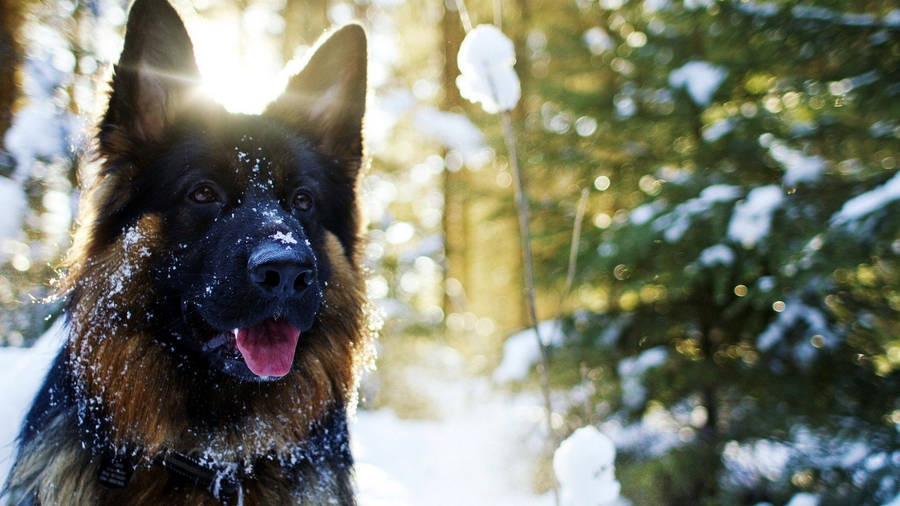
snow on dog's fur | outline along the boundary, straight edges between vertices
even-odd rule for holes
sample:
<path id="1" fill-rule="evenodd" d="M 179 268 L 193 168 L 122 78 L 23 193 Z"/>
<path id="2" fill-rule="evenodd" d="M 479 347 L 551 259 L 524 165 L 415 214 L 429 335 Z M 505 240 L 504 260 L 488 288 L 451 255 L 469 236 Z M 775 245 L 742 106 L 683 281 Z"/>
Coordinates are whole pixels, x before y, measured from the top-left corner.
<path id="1" fill-rule="evenodd" d="M 199 79 L 191 42 L 178 15 L 165 0 L 137 0 L 130 11 L 124 48 L 113 79 L 109 105 L 98 136 L 102 169 L 83 194 L 80 222 L 62 281 L 69 335 L 23 425 L 17 459 L 6 487 L 11 500 L 24 504 L 354 504 L 346 415 L 353 406 L 360 367 L 370 358 L 363 283 L 359 262 L 361 219 L 358 212 L 357 181 L 363 165 L 362 124 L 366 92 L 366 38 L 359 25 L 348 25 L 327 36 L 281 96 L 259 116 L 233 115 L 194 92 Z M 172 462 L 190 461 L 188 472 L 174 472 Z"/>

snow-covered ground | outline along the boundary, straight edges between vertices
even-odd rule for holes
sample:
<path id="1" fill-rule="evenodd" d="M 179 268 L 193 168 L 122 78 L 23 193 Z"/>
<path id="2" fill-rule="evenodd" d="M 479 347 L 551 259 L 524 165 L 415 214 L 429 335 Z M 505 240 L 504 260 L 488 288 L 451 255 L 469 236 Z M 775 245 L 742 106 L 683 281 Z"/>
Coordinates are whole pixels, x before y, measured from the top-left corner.
<path id="1" fill-rule="evenodd" d="M 360 491 L 360 506 L 452 506 L 461 505 L 532 506 L 551 506 L 551 496 L 536 496 L 530 492 L 530 473 L 536 449 L 528 444 L 530 430 L 540 425 L 539 407 L 526 402 L 510 402 L 480 387 L 486 385 L 476 382 L 460 385 L 471 394 L 470 403 L 465 409 L 440 420 L 400 420 L 389 409 L 370 412 L 360 411 L 353 429 L 353 446 L 357 464 L 357 481 Z"/>
<path id="2" fill-rule="evenodd" d="M 445 380 L 430 375 L 419 379 L 429 392 L 440 393 L 439 418 L 434 420 L 402 420 L 389 409 L 373 411 L 359 410 L 352 428 L 352 444 L 357 462 L 357 478 L 360 506 L 441 506 L 445 505 L 548 506 L 553 502 L 549 495 L 537 496 L 530 492 L 533 465 L 540 450 L 542 437 L 540 431 L 542 416 L 538 399 L 532 396 L 513 396 L 495 391 L 486 379 Z M 0 348 L 0 389 L 0 482 L 4 481 L 14 456 L 14 439 L 22 419 L 62 339 L 61 329 L 55 325 L 34 347 L 28 349 Z"/>
<path id="3" fill-rule="evenodd" d="M 5 482 L 15 451 L 14 440 L 19 431 L 21 422 L 29 406 L 62 342 L 63 337 L 61 319 L 58 319 L 33 347 L 27 348 L 0 347 L 0 402 L 0 483 Z"/>

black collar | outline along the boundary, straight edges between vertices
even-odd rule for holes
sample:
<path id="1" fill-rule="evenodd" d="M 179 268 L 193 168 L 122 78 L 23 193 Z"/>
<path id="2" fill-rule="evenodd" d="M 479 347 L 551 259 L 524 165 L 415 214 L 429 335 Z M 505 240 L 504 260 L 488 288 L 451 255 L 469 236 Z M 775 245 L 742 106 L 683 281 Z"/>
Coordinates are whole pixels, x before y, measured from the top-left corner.
<path id="1" fill-rule="evenodd" d="M 235 503 L 239 506 L 243 504 L 243 491 L 240 478 L 241 474 L 238 464 L 217 465 L 204 463 L 199 459 L 172 450 L 170 450 L 154 458 L 154 463 L 158 464 L 168 471 L 171 475 L 194 484 L 209 491 L 219 502 L 232 504 L 230 498 L 235 498 Z M 104 459 L 99 469 L 98 478 L 101 484 L 109 488 L 122 488 L 126 487 L 136 466 L 130 460 L 127 456 L 117 455 Z"/>
<path id="2" fill-rule="evenodd" d="M 175 451 L 171 450 L 157 457 L 157 462 L 171 474 L 188 481 L 211 492 L 214 497 L 223 502 L 236 495 L 238 505 L 243 503 L 243 491 L 239 475 L 239 466 L 233 463 L 225 465 L 206 464 L 197 459 Z"/>

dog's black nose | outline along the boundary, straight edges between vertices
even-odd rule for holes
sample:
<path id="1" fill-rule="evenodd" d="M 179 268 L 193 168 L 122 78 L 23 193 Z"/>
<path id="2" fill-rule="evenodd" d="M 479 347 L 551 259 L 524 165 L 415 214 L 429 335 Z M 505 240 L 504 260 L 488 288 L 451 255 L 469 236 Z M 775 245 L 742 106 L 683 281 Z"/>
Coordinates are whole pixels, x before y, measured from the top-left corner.
<path id="1" fill-rule="evenodd" d="M 255 249 L 248 260 L 248 269 L 250 280 L 267 295 L 281 298 L 298 297 L 315 281 L 316 275 L 315 265 L 311 252 L 307 254 L 277 243 L 265 243 Z"/>

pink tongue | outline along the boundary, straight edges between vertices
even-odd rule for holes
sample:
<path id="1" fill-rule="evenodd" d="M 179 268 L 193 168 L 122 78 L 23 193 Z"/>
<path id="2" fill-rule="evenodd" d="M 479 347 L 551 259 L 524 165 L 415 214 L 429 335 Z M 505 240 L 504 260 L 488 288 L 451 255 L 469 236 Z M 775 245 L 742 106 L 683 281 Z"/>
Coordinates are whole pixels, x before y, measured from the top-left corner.
<path id="1" fill-rule="evenodd" d="M 236 345 L 249 369 L 259 377 L 281 377 L 287 374 L 291 368 L 295 351 L 301 331 L 285 323 L 269 319 L 251 328 L 241 328 L 236 331 Z"/>

